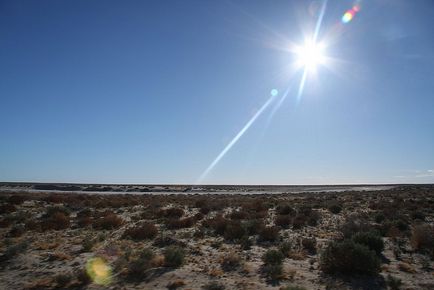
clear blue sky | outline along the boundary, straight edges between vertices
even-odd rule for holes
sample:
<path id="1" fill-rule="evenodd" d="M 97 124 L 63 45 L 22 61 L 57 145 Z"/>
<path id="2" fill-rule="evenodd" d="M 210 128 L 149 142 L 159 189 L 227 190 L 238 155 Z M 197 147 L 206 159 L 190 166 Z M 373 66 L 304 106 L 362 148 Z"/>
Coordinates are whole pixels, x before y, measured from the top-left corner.
<path id="1" fill-rule="evenodd" d="M 290 84 L 297 87 L 302 73 L 293 69 L 294 55 L 284 48 L 289 43 L 302 43 L 305 35 L 312 33 L 317 17 L 314 1 L 81 1 L 17 1 L 0 1 L 0 181 L 96 182 L 100 183 L 193 183 L 254 114 L 270 97 L 270 89 L 278 89 L 281 95 Z M 291 91 L 283 104 L 270 119 L 274 104 L 266 110 L 206 177 L 203 183 L 284 184 L 373 183 L 434 182 L 434 1 L 371 0 L 361 2 L 361 10 L 352 21 L 344 25 L 339 22 L 345 11 L 351 8 L 353 1 L 329 1 L 318 38 L 327 44 L 325 55 L 338 60 L 327 66 L 318 67 L 316 76 L 309 75 L 300 102 L 296 103 L 296 90 Z"/>

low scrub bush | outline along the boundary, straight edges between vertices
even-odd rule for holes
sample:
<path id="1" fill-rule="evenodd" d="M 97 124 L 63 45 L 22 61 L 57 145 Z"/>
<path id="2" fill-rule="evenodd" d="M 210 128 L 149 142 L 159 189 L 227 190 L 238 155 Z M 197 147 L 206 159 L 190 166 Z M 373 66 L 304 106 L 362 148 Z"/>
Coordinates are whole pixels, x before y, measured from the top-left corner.
<path id="1" fill-rule="evenodd" d="M 295 286 L 291 285 L 289 286 L 285 286 L 280 288 L 279 290 L 307 290 L 307 289 L 301 286 Z"/>
<path id="2" fill-rule="evenodd" d="M 278 240 L 279 238 L 279 228 L 274 226 L 266 226 L 259 230 L 259 237 L 260 241 L 269 242 L 274 242 Z"/>
<path id="3" fill-rule="evenodd" d="M 388 273 L 386 280 L 386 282 L 388 286 L 391 290 L 397 290 L 401 289 L 402 284 L 402 280 L 394 277 L 389 274 Z"/>
<path id="4" fill-rule="evenodd" d="M 202 289 L 207 290 L 224 290 L 225 288 L 225 286 L 224 285 L 214 281 L 212 282 L 211 282 L 201 287 Z"/>
<path id="5" fill-rule="evenodd" d="M 262 271 L 265 276 L 270 280 L 275 281 L 273 280 L 277 280 L 282 277 L 283 273 L 283 263 L 284 257 L 280 250 L 270 249 L 263 255 L 262 260 L 264 264 L 262 266 Z"/>
<path id="6" fill-rule="evenodd" d="M 64 212 L 60 211 L 48 211 L 46 215 L 42 218 L 41 225 L 41 229 L 44 230 L 62 230 L 70 227 L 70 219 L 69 215 Z"/>
<path id="7" fill-rule="evenodd" d="M 175 246 L 170 246 L 166 248 L 164 252 L 165 264 L 166 267 L 176 268 L 180 267 L 183 263 L 185 254 L 183 249 L 179 247 Z"/>
<path id="8" fill-rule="evenodd" d="M 342 205 L 338 203 L 333 203 L 329 205 L 328 208 L 329 211 L 334 214 L 339 214 L 342 210 Z"/>
<path id="9" fill-rule="evenodd" d="M 262 219 L 252 219 L 244 222 L 243 225 L 246 231 L 247 235 L 252 236 L 258 234 L 258 233 L 265 225 Z"/>
<path id="10" fill-rule="evenodd" d="M 292 216 L 295 215 L 296 212 L 294 208 L 293 208 L 288 204 L 277 205 L 276 211 L 278 215 L 288 215 Z"/>
<path id="11" fill-rule="evenodd" d="M 6 249 L 0 256 L 0 263 L 7 261 L 22 253 L 29 247 L 30 243 L 29 241 L 25 240 L 16 244 L 10 245 L 9 245 Z"/>
<path id="12" fill-rule="evenodd" d="M 413 227 L 412 231 L 411 242 L 412 245 L 415 250 L 424 253 L 428 254 L 434 257 L 434 226 L 431 226 L 427 224 L 421 224 Z"/>
<path id="13" fill-rule="evenodd" d="M 229 218 L 233 220 L 238 220 L 247 219 L 249 215 L 246 211 L 238 210 L 239 211 L 234 211 L 229 214 Z"/>
<path id="14" fill-rule="evenodd" d="M 246 235 L 246 231 L 239 221 L 232 221 L 228 223 L 225 229 L 224 234 L 225 239 L 231 241 L 235 241 L 239 240 L 244 236 Z"/>
<path id="15" fill-rule="evenodd" d="M 163 211 L 159 214 L 165 217 L 174 218 L 179 218 L 183 216 L 184 215 L 184 211 L 182 208 L 178 208 L 172 207 L 173 208 L 169 208 L 162 210 Z"/>
<path id="16" fill-rule="evenodd" d="M 180 219 L 174 218 L 170 218 L 166 220 L 166 225 L 168 229 L 174 229 L 189 228 L 193 226 L 196 222 L 197 220 L 193 217 L 190 217 L 186 218 L 178 218 Z"/>
<path id="17" fill-rule="evenodd" d="M 348 275 L 357 274 L 376 275 L 380 270 L 380 261 L 375 252 L 363 245 L 355 243 L 351 240 L 346 240 L 338 242 L 331 242 L 323 252 L 321 256 L 320 263 L 321 268 L 324 272 L 329 274 L 340 273 Z"/>
<path id="18" fill-rule="evenodd" d="M 303 238 L 302 241 L 302 245 L 305 250 L 310 254 L 316 254 L 316 239 L 314 238 Z"/>
<path id="19" fill-rule="evenodd" d="M 292 221 L 292 219 L 290 215 L 282 215 L 280 214 L 276 216 L 275 221 L 275 225 L 285 229 L 290 227 L 289 226 L 291 225 Z"/>
<path id="20" fill-rule="evenodd" d="M 262 262 L 263 260 L 264 264 L 282 264 L 284 260 L 284 256 L 281 251 L 274 249 L 268 249 L 262 257 Z"/>
<path id="21" fill-rule="evenodd" d="M 368 232 L 372 230 L 372 226 L 368 223 L 368 219 L 362 216 L 350 216 L 346 221 L 341 227 L 340 229 L 343 234 L 345 238 L 350 238 L 355 234 L 361 232 Z"/>
<path id="22" fill-rule="evenodd" d="M 352 236 L 352 240 L 356 243 L 361 244 L 366 246 L 370 249 L 376 252 L 377 255 L 381 255 L 381 253 L 384 249 L 384 243 L 380 235 L 375 232 L 371 231 L 369 232 L 365 232 L 357 233 Z"/>
<path id="23" fill-rule="evenodd" d="M 292 247 L 291 243 L 286 241 L 287 242 L 282 242 L 279 246 L 279 248 L 280 252 L 285 256 L 283 257 L 287 257 L 289 254 L 292 248 Z"/>
<path id="24" fill-rule="evenodd" d="M 95 220 L 94 220 L 93 224 L 94 228 L 99 229 L 106 230 L 110 230 L 118 228 L 123 224 L 123 219 L 116 214 L 114 213 L 108 213 L 103 216 Z"/>
<path id="25" fill-rule="evenodd" d="M 155 255 L 153 251 L 149 248 L 145 248 L 139 253 L 137 257 L 131 260 L 128 264 L 128 274 L 130 278 L 137 279 L 142 278 L 145 273 L 145 271 L 151 268 L 152 264 L 151 262 Z"/>
<path id="26" fill-rule="evenodd" d="M 18 209 L 17 208 L 15 205 L 11 204 L 3 204 L 1 205 L 0 206 L 0 214 L 5 214 L 14 212 Z"/>
<path id="27" fill-rule="evenodd" d="M 223 256 L 220 260 L 221 268 L 225 271 L 233 271 L 237 269 L 240 265 L 241 263 L 241 259 L 239 255 L 233 252 L 232 252 Z"/>
<path id="28" fill-rule="evenodd" d="M 203 225 L 214 230 L 215 234 L 222 235 L 224 235 L 224 233 L 229 222 L 229 221 L 222 216 L 220 215 L 215 216 L 217 217 L 203 221 Z"/>
<path id="29" fill-rule="evenodd" d="M 152 239 L 158 234 L 158 230 L 156 226 L 153 224 L 148 222 L 144 222 L 140 224 L 140 225 L 126 229 L 124 233 L 124 237 L 128 237 L 134 240 L 139 240 Z"/>

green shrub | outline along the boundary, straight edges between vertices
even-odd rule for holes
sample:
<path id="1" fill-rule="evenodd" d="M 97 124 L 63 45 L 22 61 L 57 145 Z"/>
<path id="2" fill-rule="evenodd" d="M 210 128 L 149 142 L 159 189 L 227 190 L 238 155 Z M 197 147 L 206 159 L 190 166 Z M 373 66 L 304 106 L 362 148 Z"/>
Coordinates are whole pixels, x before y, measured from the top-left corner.
<path id="1" fill-rule="evenodd" d="M 341 205 L 337 203 L 330 204 L 328 208 L 330 212 L 334 214 L 338 214 L 342 211 L 342 207 Z"/>
<path id="2" fill-rule="evenodd" d="M 259 231 L 264 227 L 265 227 L 263 220 L 259 219 L 253 219 L 246 221 L 243 225 L 246 230 L 248 235 L 251 236 L 258 234 Z"/>
<path id="3" fill-rule="evenodd" d="M 351 240 L 346 240 L 339 242 L 331 242 L 324 251 L 321 256 L 320 263 L 321 269 L 326 273 L 340 273 L 349 275 L 354 274 L 361 274 L 374 275 L 378 273 L 380 269 L 380 261 L 375 252 L 371 250 L 366 246 L 356 243 Z"/>
<path id="4" fill-rule="evenodd" d="M 290 242 L 283 242 L 279 245 L 279 249 L 282 254 L 286 257 L 287 257 L 291 250 L 292 246 Z"/>
<path id="5" fill-rule="evenodd" d="M 233 241 L 239 240 L 244 236 L 246 235 L 246 230 L 242 226 L 240 222 L 236 221 L 232 221 L 227 224 L 227 225 L 224 232 L 224 236 L 226 240 Z"/>
<path id="6" fill-rule="evenodd" d="M 184 256 L 185 254 L 183 249 L 177 246 L 170 246 L 165 249 L 164 253 L 165 261 L 165 266 L 168 267 L 177 268 L 181 266 L 183 264 L 184 260 Z"/>
<path id="7" fill-rule="evenodd" d="M 281 251 L 274 249 L 270 249 L 263 255 L 262 259 L 265 265 L 266 264 L 274 265 L 278 264 L 282 264 L 284 259 L 284 256 Z"/>
<path id="8" fill-rule="evenodd" d="M 85 252 L 90 252 L 92 249 L 95 243 L 95 240 L 90 236 L 86 236 L 82 241 L 82 251 Z"/>
<path id="9" fill-rule="evenodd" d="M 356 243 L 361 244 L 366 246 L 370 249 L 375 251 L 377 255 L 381 255 L 381 253 L 384 249 L 384 243 L 380 235 L 375 232 L 369 231 L 371 232 L 365 232 L 357 233 L 353 235 L 352 240 Z"/>
<path id="10" fill-rule="evenodd" d="M 264 264 L 262 267 L 262 271 L 265 276 L 270 280 L 274 281 L 279 279 L 282 277 L 283 273 L 283 268 L 282 264 Z"/>
<path id="11" fill-rule="evenodd" d="M 132 278 L 136 278 L 134 279 L 140 278 L 144 275 L 145 271 L 151 268 L 151 262 L 154 256 L 155 256 L 153 251 L 148 248 L 144 248 L 139 254 L 136 258 L 129 262 L 128 267 L 128 275 Z"/>

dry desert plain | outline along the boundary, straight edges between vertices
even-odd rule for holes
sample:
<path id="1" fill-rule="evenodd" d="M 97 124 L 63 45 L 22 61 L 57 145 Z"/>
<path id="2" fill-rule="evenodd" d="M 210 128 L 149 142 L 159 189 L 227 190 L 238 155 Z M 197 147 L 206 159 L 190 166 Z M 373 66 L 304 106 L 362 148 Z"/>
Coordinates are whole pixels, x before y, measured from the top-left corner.
<path id="1" fill-rule="evenodd" d="M 363 188 L 348 190 L 344 188 L 331 187 L 320 192 L 306 192 L 303 188 L 296 192 L 288 192 L 287 188 L 247 187 L 211 187 L 198 189 L 182 186 L 144 186 L 126 190 L 120 187 L 55 185 L 3 184 L 0 196 L 0 289 L 256 289 L 434 289 L 434 185 L 404 185 L 379 188 Z M 121 189 L 137 193 L 120 193 Z"/>

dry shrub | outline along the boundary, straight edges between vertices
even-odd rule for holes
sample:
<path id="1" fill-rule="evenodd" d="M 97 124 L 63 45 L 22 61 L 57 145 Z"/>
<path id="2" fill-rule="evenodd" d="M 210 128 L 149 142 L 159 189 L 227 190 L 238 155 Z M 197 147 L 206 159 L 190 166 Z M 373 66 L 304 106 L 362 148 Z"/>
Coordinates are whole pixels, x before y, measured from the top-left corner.
<path id="1" fill-rule="evenodd" d="M 65 253 L 56 251 L 57 252 L 51 253 L 50 252 L 47 256 L 47 261 L 67 261 L 72 260 L 72 257 L 69 255 Z"/>
<path id="2" fill-rule="evenodd" d="M 151 263 L 155 255 L 153 251 L 148 248 L 144 248 L 137 256 L 137 257 L 131 260 L 128 265 L 128 270 L 127 272 L 130 278 L 135 280 L 140 279 L 145 275 L 145 271 L 146 271 L 152 267 L 152 263 Z"/>
<path id="3" fill-rule="evenodd" d="M 184 214 L 184 210 L 181 208 L 177 208 L 171 207 L 173 208 L 163 209 L 159 212 L 160 217 L 161 216 L 162 216 L 170 218 L 179 218 L 183 216 Z"/>
<path id="4" fill-rule="evenodd" d="M 240 220 L 247 219 L 249 215 L 246 211 L 238 210 L 230 213 L 229 218 L 233 220 Z"/>
<path id="5" fill-rule="evenodd" d="M 32 282 L 25 284 L 23 289 L 27 290 L 42 289 L 52 289 L 54 285 L 53 285 L 54 283 L 52 282 L 54 282 L 52 278 L 40 278 L 42 279 L 37 279 Z"/>
<path id="6" fill-rule="evenodd" d="M 279 236 L 279 228 L 274 226 L 267 226 L 260 229 L 259 233 L 259 237 L 260 241 L 267 242 L 274 242 L 278 240 Z"/>
<path id="7" fill-rule="evenodd" d="M 128 237 L 134 240 L 137 240 L 152 239 L 158 234 L 158 230 L 156 226 L 153 224 L 148 222 L 144 222 L 140 224 L 140 225 L 126 229 L 124 233 L 124 237 Z"/>
<path id="8" fill-rule="evenodd" d="M 59 194 L 51 194 L 46 197 L 42 199 L 48 203 L 64 203 L 65 199 L 65 197 Z"/>
<path id="9" fill-rule="evenodd" d="M 404 262 L 400 262 L 399 264 L 398 262 L 398 269 L 401 271 L 408 273 L 415 273 L 416 271 L 413 266 L 412 266 L 409 264 Z"/>
<path id="10" fill-rule="evenodd" d="M 0 228 L 6 228 L 10 226 L 12 222 L 11 219 L 6 218 L 2 218 L 1 220 L 0 218 Z"/>
<path id="11" fill-rule="evenodd" d="M 434 226 L 426 224 L 421 224 L 413 227 L 412 232 L 411 243 L 414 249 L 417 251 L 421 252 L 426 253 L 434 257 Z"/>
<path id="12" fill-rule="evenodd" d="M 15 212 L 17 209 L 15 205 L 11 204 L 4 204 L 0 205 L 0 214 L 3 214 Z"/>
<path id="13" fill-rule="evenodd" d="M 282 204 L 277 206 L 276 210 L 279 216 L 280 215 L 290 215 L 290 216 L 294 215 L 296 211 L 288 204 Z"/>
<path id="14" fill-rule="evenodd" d="M 15 205 L 19 205 L 23 203 L 23 202 L 28 199 L 25 196 L 21 195 L 12 195 L 8 198 L 8 202 Z"/>
<path id="15" fill-rule="evenodd" d="M 190 217 L 186 218 L 179 218 L 181 219 L 174 218 L 170 218 L 166 220 L 166 225 L 168 229 L 174 229 L 189 228 L 193 226 L 196 222 L 196 219 L 193 217 Z"/>
<path id="16" fill-rule="evenodd" d="M 70 220 L 69 215 L 68 215 L 63 212 L 52 212 L 48 217 L 44 218 L 41 222 L 41 229 L 45 231 L 48 230 L 62 230 L 70 227 Z"/>
<path id="17" fill-rule="evenodd" d="M 239 221 L 231 221 L 229 222 L 228 222 L 224 231 L 224 235 L 225 239 L 231 241 L 235 241 L 239 240 L 246 235 L 246 231 Z"/>
<path id="18" fill-rule="evenodd" d="M 92 215 L 92 211 L 89 209 L 85 209 L 77 213 L 77 225 L 80 227 L 86 227 L 92 224 L 93 220 L 91 216 Z"/>
<path id="19" fill-rule="evenodd" d="M 314 238 L 303 238 L 302 241 L 302 245 L 305 250 L 310 254 L 316 254 L 316 239 Z"/>
<path id="20" fill-rule="evenodd" d="M 265 227 L 264 221 L 261 219 L 253 219 L 246 221 L 244 224 L 244 226 L 247 232 L 247 235 L 252 236 L 258 234 L 259 231 L 264 227 Z"/>
<path id="21" fill-rule="evenodd" d="M 230 252 L 220 257 L 220 262 L 219 260 L 222 269 L 227 272 L 236 270 L 241 264 L 241 259 L 239 255 L 237 253 L 233 252 Z"/>
<path id="22" fill-rule="evenodd" d="M 181 287 L 186 285 L 186 284 L 183 279 L 178 279 L 172 282 L 168 282 L 170 283 L 168 284 L 167 287 L 169 290 L 173 290 Z"/>
<path id="23" fill-rule="evenodd" d="M 117 215 L 118 214 L 112 213 L 107 213 L 106 215 L 95 220 L 94 220 L 93 224 L 94 228 L 99 229 L 106 230 L 110 230 L 118 228 L 123 224 L 124 220 Z"/>
<path id="24" fill-rule="evenodd" d="M 219 235 L 223 235 L 229 222 L 227 219 L 225 219 L 222 215 L 218 215 L 214 217 L 215 218 L 204 220 L 203 222 L 203 226 L 209 228 L 213 229 L 215 233 Z"/>
<path id="25" fill-rule="evenodd" d="M 276 216 L 275 221 L 275 225 L 286 229 L 287 228 L 291 225 L 292 219 L 290 215 L 282 215 L 280 214 Z"/>

